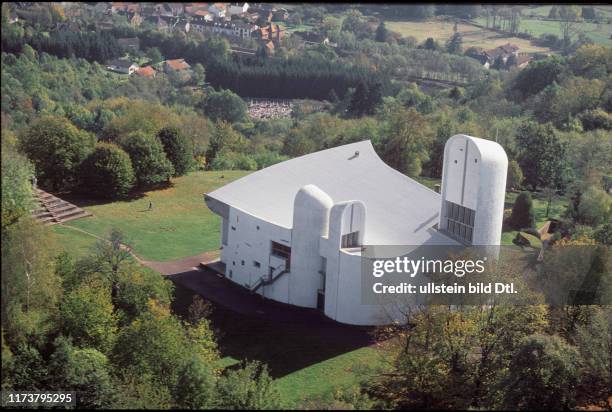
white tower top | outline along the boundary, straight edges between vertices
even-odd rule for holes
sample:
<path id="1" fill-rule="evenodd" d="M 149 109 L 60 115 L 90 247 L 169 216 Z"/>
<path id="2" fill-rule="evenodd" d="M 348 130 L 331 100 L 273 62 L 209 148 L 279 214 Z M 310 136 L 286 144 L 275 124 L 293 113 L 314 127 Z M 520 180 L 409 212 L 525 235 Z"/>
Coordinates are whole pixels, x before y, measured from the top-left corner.
<path id="1" fill-rule="evenodd" d="M 442 182 L 442 198 L 439 229 L 454 238 L 470 245 L 500 245 L 501 239 L 508 158 L 502 146 L 495 142 L 466 135 L 455 135 L 448 140 L 445 146 Z"/>

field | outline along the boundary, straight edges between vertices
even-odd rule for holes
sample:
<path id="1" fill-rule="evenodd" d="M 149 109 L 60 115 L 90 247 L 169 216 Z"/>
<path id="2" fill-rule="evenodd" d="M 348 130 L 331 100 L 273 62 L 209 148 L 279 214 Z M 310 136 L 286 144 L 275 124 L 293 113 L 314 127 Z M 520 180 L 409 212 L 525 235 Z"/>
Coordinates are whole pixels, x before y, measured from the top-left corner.
<path id="1" fill-rule="evenodd" d="M 534 19 L 527 19 L 525 18 L 521 20 L 519 31 L 528 33 L 536 37 L 538 37 L 543 34 L 554 34 L 561 37 L 561 31 L 559 22 L 555 21 L 551 21 Z M 612 35 L 612 24 L 598 24 L 587 22 L 580 22 L 575 25 L 576 30 L 585 34 L 589 37 L 596 43 L 606 45 L 611 45 L 612 41 L 609 36 Z M 485 23 L 485 18 L 479 18 L 474 20 L 479 24 L 484 25 Z M 513 40 L 512 43 L 515 43 L 520 46 L 521 45 Z"/>
<path id="2" fill-rule="evenodd" d="M 113 227 L 121 228 L 137 255 L 146 260 L 165 261 L 178 259 L 218 248 L 220 232 L 219 227 L 220 219 L 207 208 L 202 195 L 249 173 L 241 171 L 226 171 L 224 172 L 194 172 L 189 175 L 173 179 L 173 185 L 168 188 L 144 193 L 140 198 L 123 201 L 97 203 L 77 197 L 67 197 L 66 199 L 92 213 L 94 216 L 67 222 L 64 227 L 57 225 L 52 227 L 62 245 L 69 251 L 76 254 L 86 251 L 95 239 L 88 240 L 87 235 L 68 228 L 75 227 L 104 238 Z M 154 207 L 148 211 L 150 201 Z"/>
<path id="3" fill-rule="evenodd" d="M 463 45 L 464 49 L 472 46 L 490 49 L 510 42 L 519 46 L 521 52 L 546 52 L 550 49 L 533 45 L 529 40 L 508 36 L 503 36 L 498 33 L 469 24 L 459 23 L 456 29 L 463 35 Z M 416 38 L 418 42 L 422 42 L 430 36 L 442 44 L 453 35 L 454 23 L 450 21 L 432 20 L 419 22 L 407 21 L 390 21 L 386 22 L 388 29 L 399 33 L 403 36 L 412 36 Z"/>

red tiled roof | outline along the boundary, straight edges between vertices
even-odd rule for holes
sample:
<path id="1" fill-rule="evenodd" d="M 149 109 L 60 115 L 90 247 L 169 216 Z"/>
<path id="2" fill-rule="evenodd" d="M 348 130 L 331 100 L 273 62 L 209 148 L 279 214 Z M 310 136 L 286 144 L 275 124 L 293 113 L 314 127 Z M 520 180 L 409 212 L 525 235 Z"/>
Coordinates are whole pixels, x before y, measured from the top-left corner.
<path id="1" fill-rule="evenodd" d="M 144 77 L 154 77 L 154 76 L 156 72 L 154 68 L 150 66 L 147 66 L 145 67 L 140 68 L 136 71 L 136 75 L 137 74 Z"/>
<path id="2" fill-rule="evenodd" d="M 190 68 L 190 65 L 183 59 L 176 59 L 172 60 L 168 60 L 165 62 L 167 66 L 171 68 L 173 70 L 178 71 Z"/>

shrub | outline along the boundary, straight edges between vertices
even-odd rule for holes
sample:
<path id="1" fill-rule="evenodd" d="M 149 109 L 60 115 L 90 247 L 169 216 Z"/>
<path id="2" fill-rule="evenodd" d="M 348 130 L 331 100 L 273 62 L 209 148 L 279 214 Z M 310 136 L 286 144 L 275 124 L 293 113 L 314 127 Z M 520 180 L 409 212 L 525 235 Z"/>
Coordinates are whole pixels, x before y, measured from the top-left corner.
<path id="1" fill-rule="evenodd" d="M 193 148 L 189 142 L 180 132 L 176 127 L 167 127 L 160 130 L 157 135 L 162 144 L 167 157 L 174 167 L 175 171 L 174 176 L 181 176 L 186 174 L 191 169 L 193 162 Z"/>
<path id="2" fill-rule="evenodd" d="M 128 194 L 134 185 L 135 181 L 135 176 L 131 161 L 127 153 L 115 144 L 105 143 L 98 143 L 93 151 L 83 162 L 80 167 L 81 191 L 93 196 L 107 198 L 123 197 Z"/>
<path id="3" fill-rule="evenodd" d="M 535 218 L 533 208 L 532 196 L 527 192 L 522 192 L 517 198 L 513 206 L 510 218 L 510 222 L 513 228 L 517 229 L 530 228 L 535 227 Z"/>
<path id="4" fill-rule="evenodd" d="M 233 152 L 227 152 L 219 154 L 215 157 L 210 167 L 213 170 L 257 170 L 258 166 L 257 162 L 253 158 L 246 154 Z"/>
<path id="5" fill-rule="evenodd" d="M 600 109 L 595 109 L 593 110 L 588 110 L 580 114 L 579 118 L 582 123 L 583 130 L 592 130 L 597 129 L 612 130 L 612 116 L 604 110 Z"/>
<path id="6" fill-rule="evenodd" d="M 59 190 L 70 189 L 78 182 L 77 170 L 80 164 L 93 149 L 96 140 L 92 135 L 77 128 L 65 118 L 56 116 L 44 116 L 36 121 L 21 134 L 19 144 L 20 148 L 35 165 L 40 185 L 51 190 Z"/>
<path id="7" fill-rule="evenodd" d="M 506 185 L 506 190 L 511 190 L 520 187 L 523 180 L 523 174 L 521 168 L 516 160 L 513 160 L 508 163 L 508 169 Z"/>
<path id="8" fill-rule="evenodd" d="M 595 187 L 590 187 L 582 194 L 578 208 L 578 221 L 590 225 L 595 226 L 609 221 L 612 216 L 612 197 L 602 190 Z"/>
<path id="9" fill-rule="evenodd" d="M 165 181 L 169 181 L 170 177 L 175 173 L 174 168 L 164 152 L 161 143 L 157 137 L 140 132 L 135 132 L 122 139 L 121 144 L 125 151 L 129 154 L 136 176 L 139 186 L 146 186 L 158 184 Z"/>
<path id="10" fill-rule="evenodd" d="M 506 390 L 503 402 L 504 409 L 542 409 L 547 410 L 570 409 L 574 406 L 575 388 L 578 381 L 578 370 L 576 362 L 578 355 L 577 351 L 557 336 L 550 336 L 535 334 L 527 337 L 522 340 L 509 365 L 509 374 L 504 383 Z"/>

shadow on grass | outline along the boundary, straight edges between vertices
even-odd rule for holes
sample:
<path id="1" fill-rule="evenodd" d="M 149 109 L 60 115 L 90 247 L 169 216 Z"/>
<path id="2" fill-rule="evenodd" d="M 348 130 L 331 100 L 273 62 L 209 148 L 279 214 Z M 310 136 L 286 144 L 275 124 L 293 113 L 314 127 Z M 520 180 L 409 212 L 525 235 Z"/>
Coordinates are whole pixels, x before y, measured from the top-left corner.
<path id="1" fill-rule="evenodd" d="M 60 198 L 73 204 L 79 207 L 98 206 L 114 203 L 118 201 L 129 202 L 135 201 L 144 198 L 146 192 L 171 188 L 176 185 L 172 182 L 165 182 L 160 184 L 140 188 L 131 192 L 126 196 L 119 198 L 111 199 L 100 197 L 94 197 L 85 193 L 78 193 L 80 192 L 56 194 Z"/>
<path id="2" fill-rule="evenodd" d="M 213 311 L 210 317 L 212 325 L 216 332 L 222 357 L 228 356 L 238 360 L 258 360 L 267 364 L 273 378 L 279 378 L 296 371 L 368 345 L 374 342 L 371 327 L 357 327 L 340 324 L 327 318 L 315 310 L 301 308 L 264 299 L 257 295 L 252 295 L 245 289 L 206 271 L 191 271 L 170 276 L 176 287 L 173 309 L 179 316 L 185 316 L 194 296 L 199 294 L 212 304 Z"/>

